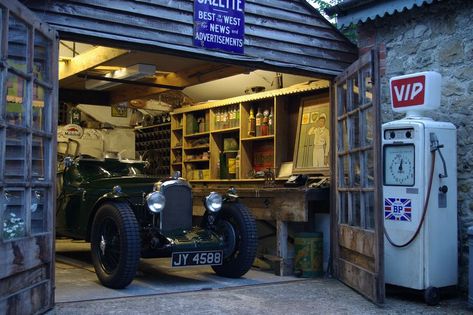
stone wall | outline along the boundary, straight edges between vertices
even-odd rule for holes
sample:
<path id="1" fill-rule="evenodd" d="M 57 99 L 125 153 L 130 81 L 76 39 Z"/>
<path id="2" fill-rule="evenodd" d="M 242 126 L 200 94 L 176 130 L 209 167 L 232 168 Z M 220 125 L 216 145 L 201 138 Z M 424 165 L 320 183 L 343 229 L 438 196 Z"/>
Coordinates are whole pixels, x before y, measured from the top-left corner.
<path id="1" fill-rule="evenodd" d="M 442 74 L 442 94 L 440 110 L 427 114 L 436 120 L 451 122 L 458 128 L 458 207 L 459 223 L 460 285 L 464 290 L 467 286 L 468 270 L 468 255 L 467 228 L 473 225 L 473 1 L 451 0 L 427 5 L 401 13 L 396 14 L 358 25 L 358 34 L 360 51 L 364 51 L 376 45 L 381 51 L 381 67 L 382 85 L 381 89 L 382 117 L 383 122 L 401 118 L 391 111 L 388 84 L 389 78 L 398 75 L 430 70 L 436 71 Z"/>

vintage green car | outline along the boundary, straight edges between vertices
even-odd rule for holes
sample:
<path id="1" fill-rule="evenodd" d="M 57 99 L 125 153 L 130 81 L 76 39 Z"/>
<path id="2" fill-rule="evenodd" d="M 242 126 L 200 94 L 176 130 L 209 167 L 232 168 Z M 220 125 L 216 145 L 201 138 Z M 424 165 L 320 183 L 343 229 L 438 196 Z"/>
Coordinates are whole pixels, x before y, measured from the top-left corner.
<path id="1" fill-rule="evenodd" d="M 74 158 L 66 157 L 61 163 L 58 173 L 58 190 L 56 228 L 57 234 L 77 239 L 83 239 L 91 243 L 91 253 L 96 274 L 103 285 L 112 288 L 123 288 L 130 284 L 137 270 L 140 258 L 171 257 L 171 267 L 179 267 L 201 265 L 211 265 L 216 274 L 227 277 L 238 278 L 245 274 L 250 268 L 256 255 L 257 241 L 256 223 L 249 210 L 239 201 L 235 191 L 231 189 L 225 196 L 212 192 L 203 200 L 204 214 L 201 221 L 197 226 L 193 226 L 192 190 L 190 184 L 177 173 L 172 177 L 162 180 L 145 175 L 146 162 L 111 159 L 97 159 L 85 156 L 81 156 Z"/>

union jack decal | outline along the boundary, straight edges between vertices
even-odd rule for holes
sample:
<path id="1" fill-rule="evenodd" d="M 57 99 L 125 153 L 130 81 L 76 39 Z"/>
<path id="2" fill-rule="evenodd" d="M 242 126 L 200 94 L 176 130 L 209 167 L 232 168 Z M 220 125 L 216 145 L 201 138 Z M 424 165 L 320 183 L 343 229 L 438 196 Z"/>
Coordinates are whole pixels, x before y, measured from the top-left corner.
<path id="1" fill-rule="evenodd" d="M 385 198 L 384 205 L 385 220 L 406 221 L 410 222 L 412 219 L 412 210 L 411 199 L 399 198 Z"/>

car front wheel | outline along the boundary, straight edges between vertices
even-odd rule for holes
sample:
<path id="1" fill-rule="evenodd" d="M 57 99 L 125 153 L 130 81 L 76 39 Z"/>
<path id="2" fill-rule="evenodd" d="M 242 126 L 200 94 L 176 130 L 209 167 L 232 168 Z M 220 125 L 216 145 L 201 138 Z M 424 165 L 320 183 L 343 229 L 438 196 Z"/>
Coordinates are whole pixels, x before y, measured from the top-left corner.
<path id="1" fill-rule="evenodd" d="M 121 202 L 111 202 L 103 204 L 98 210 L 93 222 L 91 234 L 91 251 L 93 264 L 98 278 L 104 286 L 116 289 L 120 289 L 125 287 L 130 284 L 134 277 L 139 264 L 140 254 L 140 246 L 139 227 L 133 211 L 127 203 Z"/>
<path id="2" fill-rule="evenodd" d="M 251 267 L 256 255 L 257 245 L 257 238 L 256 223 L 248 208 L 239 203 L 225 203 L 222 208 L 216 223 L 217 231 L 223 238 L 225 244 L 223 264 L 218 266 L 211 266 L 217 275 L 233 278 L 238 278 L 247 273 Z"/>

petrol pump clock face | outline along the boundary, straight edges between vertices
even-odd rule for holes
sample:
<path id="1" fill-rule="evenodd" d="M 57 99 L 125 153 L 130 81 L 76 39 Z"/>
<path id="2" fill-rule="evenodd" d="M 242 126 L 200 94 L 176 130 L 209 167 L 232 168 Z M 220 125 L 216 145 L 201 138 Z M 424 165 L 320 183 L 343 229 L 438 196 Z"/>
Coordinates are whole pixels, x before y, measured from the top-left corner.
<path id="1" fill-rule="evenodd" d="M 407 145 L 391 145 L 385 146 L 384 157 L 384 181 L 385 185 L 404 186 L 413 186 L 415 182 L 414 180 L 415 166 L 414 145 L 411 144 Z"/>

